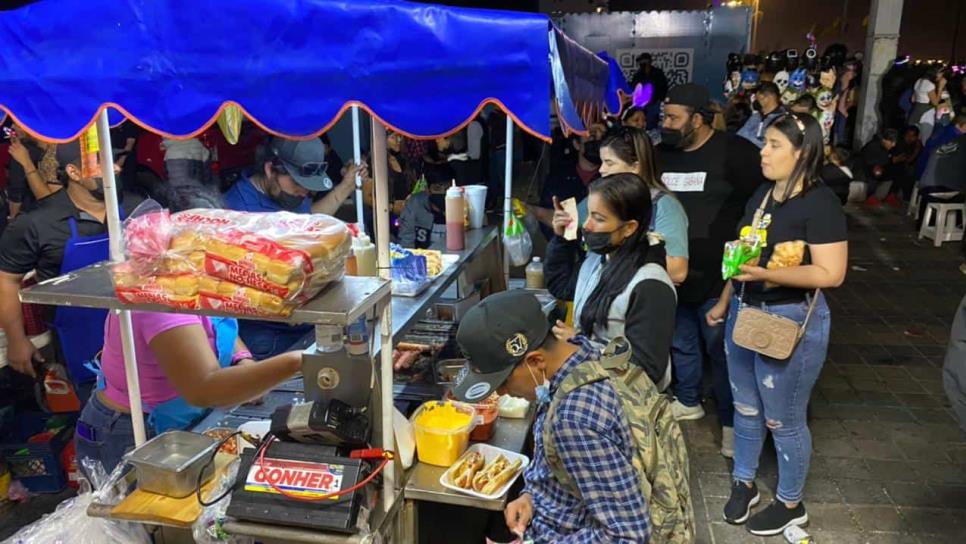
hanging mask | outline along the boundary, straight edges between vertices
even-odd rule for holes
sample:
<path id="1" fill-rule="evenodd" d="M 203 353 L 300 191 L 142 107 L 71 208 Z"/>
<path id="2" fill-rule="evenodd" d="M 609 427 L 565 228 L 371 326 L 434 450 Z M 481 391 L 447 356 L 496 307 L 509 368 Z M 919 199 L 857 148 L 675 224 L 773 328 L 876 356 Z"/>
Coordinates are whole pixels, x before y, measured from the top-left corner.
<path id="1" fill-rule="evenodd" d="M 788 87 L 794 91 L 800 93 L 804 92 L 806 88 L 807 78 L 807 71 L 803 68 L 799 68 L 792 72 L 789 78 Z"/>
<path id="2" fill-rule="evenodd" d="M 829 109 L 834 103 L 834 95 L 833 91 L 829 88 L 823 88 L 825 87 L 819 89 L 815 96 L 818 107 L 823 110 Z"/>
<path id="3" fill-rule="evenodd" d="M 783 93 L 787 87 L 789 83 L 789 74 L 786 70 L 781 70 L 774 75 L 773 81 L 779 89 L 780 93 Z"/>
<path id="4" fill-rule="evenodd" d="M 835 71 L 834 67 L 824 71 L 818 76 L 818 81 L 823 87 L 827 87 L 830 89 L 835 86 Z"/>
<path id="5" fill-rule="evenodd" d="M 741 87 L 746 90 L 750 90 L 758 86 L 759 80 L 759 75 L 757 70 L 753 68 L 746 68 L 742 71 L 741 78 Z"/>

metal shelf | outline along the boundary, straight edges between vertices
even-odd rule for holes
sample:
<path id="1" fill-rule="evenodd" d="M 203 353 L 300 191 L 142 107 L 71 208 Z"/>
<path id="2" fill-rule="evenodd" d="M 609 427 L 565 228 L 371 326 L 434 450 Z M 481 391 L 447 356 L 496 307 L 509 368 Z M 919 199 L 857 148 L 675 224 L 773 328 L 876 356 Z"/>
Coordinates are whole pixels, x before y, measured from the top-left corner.
<path id="1" fill-rule="evenodd" d="M 186 310 L 157 305 L 124 305 L 116 298 L 110 271 L 110 263 L 103 262 L 79 270 L 66 275 L 50 279 L 20 291 L 21 302 L 37 304 L 97 308 L 112 310 L 129 310 L 231 317 L 301 324 L 330 325 L 346 326 L 354 322 L 382 299 L 390 294 L 390 282 L 381 278 L 345 276 L 341 281 L 332 283 L 314 298 L 293 312 L 289 318 L 269 318 L 242 316 L 207 310 Z"/>

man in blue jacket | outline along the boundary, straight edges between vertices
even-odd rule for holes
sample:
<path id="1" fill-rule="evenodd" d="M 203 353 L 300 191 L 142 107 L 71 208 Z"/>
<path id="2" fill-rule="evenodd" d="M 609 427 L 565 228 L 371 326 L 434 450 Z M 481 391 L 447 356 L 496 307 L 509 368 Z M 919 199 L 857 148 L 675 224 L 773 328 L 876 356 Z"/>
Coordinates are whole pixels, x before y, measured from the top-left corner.
<path id="1" fill-rule="evenodd" d="M 257 152 L 255 165 L 251 172 L 245 174 L 224 194 L 227 208 L 240 211 L 259 212 L 289 211 L 296 213 L 316 213 L 334 215 L 341 205 L 355 190 L 355 177 L 357 172 L 365 179 L 368 175 L 366 165 L 350 165 L 345 169 L 341 182 L 336 186 L 326 174 L 325 145 L 317 138 L 300 141 L 272 137 Z M 239 320 L 239 335 L 258 361 L 296 348 L 314 330 L 311 325 L 290 326 L 285 323 Z M 313 193 L 328 191 L 324 197 L 313 203 Z"/>

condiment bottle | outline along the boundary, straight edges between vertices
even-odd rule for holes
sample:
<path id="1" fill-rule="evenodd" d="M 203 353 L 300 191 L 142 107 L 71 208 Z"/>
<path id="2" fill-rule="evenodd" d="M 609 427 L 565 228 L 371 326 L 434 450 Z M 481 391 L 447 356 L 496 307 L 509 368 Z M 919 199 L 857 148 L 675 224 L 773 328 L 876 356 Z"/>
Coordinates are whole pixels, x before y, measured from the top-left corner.
<path id="1" fill-rule="evenodd" d="M 369 238 L 367 234 L 361 234 L 352 239 L 352 248 L 356 263 L 357 276 L 371 276 L 373 277 L 377 275 L 377 261 L 376 248 Z"/>
<path id="2" fill-rule="evenodd" d="M 447 246 L 447 250 L 452 251 L 460 251 L 464 249 L 465 223 L 464 198 L 462 188 L 457 187 L 454 180 L 451 187 L 446 191 L 445 202 L 446 234 Z"/>
<path id="3" fill-rule="evenodd" d="M 526 278 L 526 287 L 529 289 L 545 289 L 544 266 L 539 257 L 533 257 L 532 261 L 527 265 L 525 270 Z"/>

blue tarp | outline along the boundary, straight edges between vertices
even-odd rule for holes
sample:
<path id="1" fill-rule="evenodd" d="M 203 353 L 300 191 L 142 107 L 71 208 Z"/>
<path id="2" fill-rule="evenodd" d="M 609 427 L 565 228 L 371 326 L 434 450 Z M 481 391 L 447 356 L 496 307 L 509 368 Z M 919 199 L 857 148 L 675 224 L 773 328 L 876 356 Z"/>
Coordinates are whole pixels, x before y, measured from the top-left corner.
<path id="1" fill-rule="evenodd" d="M 427 137 L 449 133 L 468 122 L 481 107 L 491 101 L 509 113 L 524 130 L 546 139 L 549 135 L 551 75 L 548 38 L 549 20 L 544 15 L 434 6 L 394 0 L 345 1 L 303 0 L 47 0 L 0 14 L 0 107 L 29 131 L 46 139 L 64 141 L 76 138 L 104 106 L 115 107 L 144 128 L 169 136 L 195 136 L 214 121 L 223 104 L 236 102 L 250 118 L 268 132 L 295 137 L 315 135 L 328 129 L 348 106 L 358 104 L 391 128 L 410 135 Z M 594 92 L 583 83 L 576 89 L 582 99 L 593 100 Z M 600 89 L 599 103 L 607 89 Z"/>

